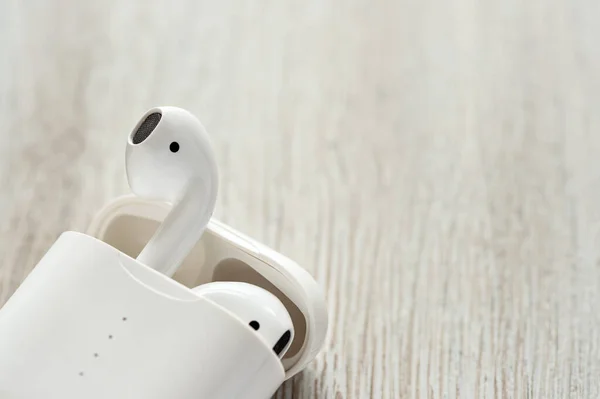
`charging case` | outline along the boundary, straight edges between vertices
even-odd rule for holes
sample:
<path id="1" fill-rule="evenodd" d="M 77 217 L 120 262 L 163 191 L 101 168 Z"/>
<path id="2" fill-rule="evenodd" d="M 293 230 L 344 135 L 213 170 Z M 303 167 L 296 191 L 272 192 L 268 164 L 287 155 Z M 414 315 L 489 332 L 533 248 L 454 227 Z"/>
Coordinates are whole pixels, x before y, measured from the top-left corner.
<path id="1" fill-rule="evenodd" d="M 64 232 L 0 311 L 0 392 L 15 398 L 117 398 L 146 399 L 231 398 L 264 399 L 270 397 L 282 382 L 304 369 L 323 347 L 328 321 L 324 298 L 315 280 L 295 262 L 218 221 L 211 220 L 205 232 L 173 278 L 169 278 L 138 262 L 135 258 L 171 209 L 168 204 L 147 201 L 133 196 L 125 196 L 112 201 L 98 213 L 87 233 Z M 290 313 L 295 329 L 295 335 L 287 354 L 281 361 L 256 332 L 230 312 L 211 301 L 196 295 L 190 288 L 214 281 L 241 281 L 260 286 L 278 297 Z"/>

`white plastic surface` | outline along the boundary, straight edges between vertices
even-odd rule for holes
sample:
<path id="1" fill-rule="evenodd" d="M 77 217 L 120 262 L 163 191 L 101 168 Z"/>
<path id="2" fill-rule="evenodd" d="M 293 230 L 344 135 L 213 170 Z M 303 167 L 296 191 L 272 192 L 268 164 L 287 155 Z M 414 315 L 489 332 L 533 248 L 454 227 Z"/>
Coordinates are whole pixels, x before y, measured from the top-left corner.
<path id="1" fill-rule="evenodd" d="M 328 319 L 326 303 L 321 289 L 312 276 L 303 268 L 292 260 L 217 220 L 211 219 L 205 232 L 173 278 L 190 288 L 214 281 L 242 281 L 257 285 L 274 293 L 284 304 L 292 317 L 294 323 L 295 337 L 290 349 L 283 360 L 287 379 L 304 369 L 316 356 L 323 346 L 328 328 Z M 135 257 L 161 221 L 166 217 L 170 209 L 169 204 L 149 201 L 131 195 L 118 198 L 109 203 L 97 214 L 90 227 L 88 233 L 122 250 Z"/>
<path id="2" fill-rule="evenodd" d="M 175 107 L 160 107 L 150 109 L 142 118 L 129 137 L 126 153 L 126 166 L 128 182 L 134 194 L 142 198 L 165 201 L 174 204 L 172 210 L 138 256 L 140 262 L 169 276 L 173 275 L 199 239 L 204 231 L 214 210 L 218 191 L 218 168 L 208 135 L 199 120 L 188 111 Z M 139 141 L 134 139 L 138 129 L 150 115 L 161 117 L 148 136 L 144 135 Z"/>
<path id="3" fill-rule="evenodd" d="M 21 286 L 0 311 L 0 390 L 15 398 L 76 399 L 82 398 L 175 399 L 207 398 L 216 399 L 264 399 L 271 396 L 284 379 L 284 371 L 278 358 L 253 330 L 230 313 L 212 302 L 199 297 L 186 287 L 141 264 L 105 243 L 80 233 L 67 232 L 60 237 Z"/>

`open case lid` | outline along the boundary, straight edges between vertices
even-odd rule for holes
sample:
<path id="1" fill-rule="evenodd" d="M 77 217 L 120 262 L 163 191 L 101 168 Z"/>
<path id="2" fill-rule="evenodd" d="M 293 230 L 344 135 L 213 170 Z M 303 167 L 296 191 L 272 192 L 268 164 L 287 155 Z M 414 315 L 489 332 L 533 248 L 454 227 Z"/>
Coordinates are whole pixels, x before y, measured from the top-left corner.
<path id="1" fill-rule="evenodd" d="M 205 232 L 173 278 L 188 287 L 192 288 L 199 285 L 215 281 L 237 281 L 250 283 L 266 289 L 278 297 L 287 308 L 294 324 L 295 336 L 290 348 L 282 360 L 288 379 L 303 369 L 309 362 L 313 360 L 322 347 L 325 339 L 328 323 L 326 303 L 320 288 L 312 276 L 295 262 L 275 251 L 216 220 L 211 219 Z M 132 257 L 136 257 L 170 210 L 170 204 L 149 201 L 130 195 L 115 199 L 98 212 L 88 230 L 89 234 L 109 244 Z"/>

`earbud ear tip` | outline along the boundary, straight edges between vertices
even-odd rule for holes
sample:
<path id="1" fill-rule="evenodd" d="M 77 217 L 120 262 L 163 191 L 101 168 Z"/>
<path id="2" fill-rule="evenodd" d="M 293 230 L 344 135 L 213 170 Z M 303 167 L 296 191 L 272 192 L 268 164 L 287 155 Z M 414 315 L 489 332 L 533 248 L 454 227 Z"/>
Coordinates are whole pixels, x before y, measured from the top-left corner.
<path id="1" fill-rule="evenodd" d="M 224 308 L 236 316 L 257 334 L 262 337 L 264 343 L 275 352 L 278 357 L 282 358 L 291 345 L 294 335 L 294 326 L 288 311 L 280 300 L 270 292 L 258 286 L 242 282 L 212 282 L 195 288 L 194 292 Z"/>
<path id="2" fill-rule="evenodd" d="M 205 230 L 215 208 L 218 189 L 218 167 L 209 137 L 200 121 L 188 111 L 174 107 L 157 107 L 147 111 L 130 134 L 127 144 L 126 155 L 126 169 L 128 182 L 133 193 L 146 199 L 172 203 L 172 210 L 136 258 L 142 263 L 169 276 L 173 275 L 196 244 Z"/>

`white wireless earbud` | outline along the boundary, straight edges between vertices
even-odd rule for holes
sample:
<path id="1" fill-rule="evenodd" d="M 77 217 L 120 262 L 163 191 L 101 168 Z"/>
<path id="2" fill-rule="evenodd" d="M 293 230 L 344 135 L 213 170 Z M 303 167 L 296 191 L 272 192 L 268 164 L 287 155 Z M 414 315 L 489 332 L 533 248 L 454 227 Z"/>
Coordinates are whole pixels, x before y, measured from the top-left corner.
<path id="1" fill-rule="evenodd" d="M 172 210 L 139 255 L 137 259 L 144 264 L 169 276 L 173 275 L 203 233 L 214 210 L 218 186 L 217 166 L 208 135 L 199 120 L 186 110 L 174 107 L 159 107 L 148 110 L 135 127 L 128 140 L 126 155 L 126 166 L 128 182 L 134 194 L 149 199 L 166 201 L 173 204 Z"/>
<path id="2" fill-rule="evenodd" d="M 199 286 L 192 290 L 197 294 L 210 300 L 234 314 L 257 333 L 279 358 L 283 357 L 289 348 L 294 336 L 293 324 L 289 314 L 285 307 L 277 297 L 264 289 L 250 284 L 239 282 L 214 282 Z"/>

